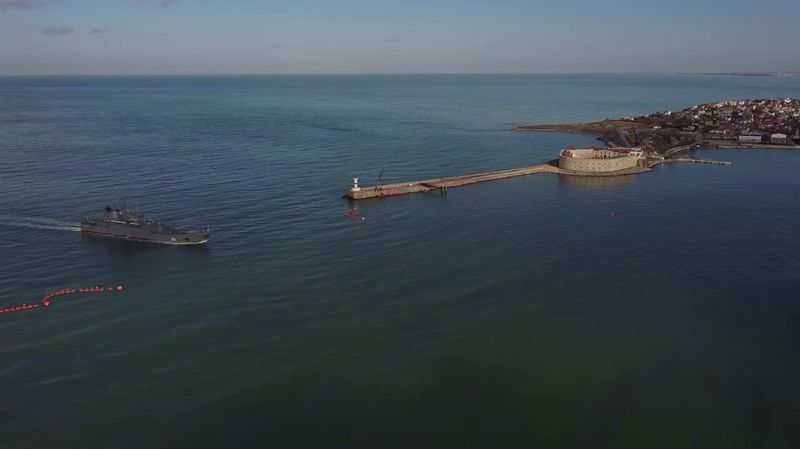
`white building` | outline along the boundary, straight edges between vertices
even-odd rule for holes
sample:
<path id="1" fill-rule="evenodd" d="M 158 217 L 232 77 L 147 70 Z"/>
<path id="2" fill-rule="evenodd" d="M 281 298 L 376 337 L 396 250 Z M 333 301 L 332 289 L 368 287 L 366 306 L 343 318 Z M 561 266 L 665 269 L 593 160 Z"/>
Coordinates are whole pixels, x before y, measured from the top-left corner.
<path id="1" fill-rule="evenodd" d="M 785 134 L 779 133 L 775 133 L 770 135 L 770 142 L 776 144 L 785 144 L 787 141 L 787 135 Z"/>
<path id="2" fill-rule="evenodd" d="M 738 138 L 738 142 L 741 143 L 746 143 L 750 144 L 757 143 L 761 143 L 762 139 L 760 135 L 739 135 Z"/>

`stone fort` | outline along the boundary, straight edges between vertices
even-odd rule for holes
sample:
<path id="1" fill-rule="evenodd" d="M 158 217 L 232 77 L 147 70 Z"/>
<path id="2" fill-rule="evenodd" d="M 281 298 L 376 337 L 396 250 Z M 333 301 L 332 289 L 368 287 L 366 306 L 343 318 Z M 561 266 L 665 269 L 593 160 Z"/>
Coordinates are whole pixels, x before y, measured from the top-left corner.
<path id="1" fill-rule="evenodd" d="M 643 153 L 640 148 L 586 148 L 582 149 L 568 148 L 561 151 L 559 155 L 559 168 L 576 172 L 595 173 L 600 173 L 613 172 L 635 168 Z"/>

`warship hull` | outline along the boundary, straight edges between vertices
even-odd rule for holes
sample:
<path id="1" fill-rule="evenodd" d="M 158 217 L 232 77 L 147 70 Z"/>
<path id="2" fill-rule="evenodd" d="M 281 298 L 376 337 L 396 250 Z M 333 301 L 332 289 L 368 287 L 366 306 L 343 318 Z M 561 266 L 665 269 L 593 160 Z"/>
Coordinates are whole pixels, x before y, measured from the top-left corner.
<path id="1" fill-rule="evenodd" d="M 127 224 L 121 224 L 87 220 L 82 222 L 80 228 L 82 233 L 89 236 L 110 238 L 133 241 L 145 242 L 172 245 L 194 245 L 205 244 L 208 240 L 209 231 L 205 230 L 172 230 L 165 232 L 161 229 L 144 225 L 140 226 L 134 226 Z"/>

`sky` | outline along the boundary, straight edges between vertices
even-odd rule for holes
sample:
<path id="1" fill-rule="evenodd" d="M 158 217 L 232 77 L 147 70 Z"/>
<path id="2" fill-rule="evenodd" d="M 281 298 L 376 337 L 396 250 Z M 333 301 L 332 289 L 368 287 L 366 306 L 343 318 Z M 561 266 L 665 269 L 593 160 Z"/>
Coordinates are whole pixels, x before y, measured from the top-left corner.
<path id="1" fill-rule="evenodd" d="M 800 0 L 671 0 L 655 2 L 648 0 L 395 0 L 0 0 L 0 75 L 111 74 L 289 74 L 418 73 L 664 73 L 687 72 L 800 71 L 800 48 L 795 30 L 800 22 Z"/>

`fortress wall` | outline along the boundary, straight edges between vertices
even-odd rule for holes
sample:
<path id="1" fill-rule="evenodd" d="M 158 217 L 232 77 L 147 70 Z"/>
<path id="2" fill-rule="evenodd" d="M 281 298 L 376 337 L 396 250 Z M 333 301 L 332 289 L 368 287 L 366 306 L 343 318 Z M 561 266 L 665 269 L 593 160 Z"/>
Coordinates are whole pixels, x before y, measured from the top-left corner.
<path id="1" fill-rule="evenodd" d="M 578 155 L 578 157 L 572 157 L 560 155 L 559 160 L 559 167 L 567 170 L 587 172 L 608 172 L 622 170 L 636 167 L 637 163 L 637 157 L 632 155 L 628 156 L 614 157 L 609 156 L 618 154 L 609 151 L 610 155 L 608 156 L 598 154 L 599 158 L 589 158 L 583 155 Z"/>

